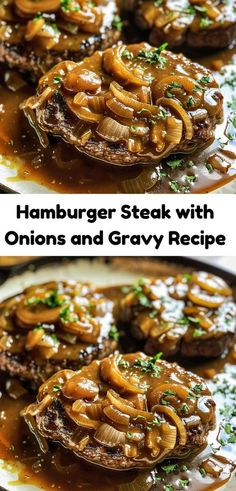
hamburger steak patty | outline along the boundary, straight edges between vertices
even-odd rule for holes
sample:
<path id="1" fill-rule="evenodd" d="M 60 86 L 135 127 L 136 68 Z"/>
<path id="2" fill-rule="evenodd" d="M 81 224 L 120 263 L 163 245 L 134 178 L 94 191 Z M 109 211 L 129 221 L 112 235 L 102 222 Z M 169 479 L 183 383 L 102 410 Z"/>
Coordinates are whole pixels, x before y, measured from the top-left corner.
<path id="1" fill-rule="evenodd" d="M 224 0 L 202 1 L 189 0 L 189 3 L 183 0 L 179 0 L 172 2 L 165 0 L 158 2 L 142 0 L 138 0 L 133 6 L 137 25 L 142 29 L 150 31 L 149 38 L 150 43 L 157 47 L 162 42 L 167 42 L 170 47 L 180 46 L 186 48 L 223 48 L 228 46 L 235 41 L 236 35 L 236 19 L 235 4 L 234 0 L 230 0 L 226 2 Z"/>
<path id="2" fill-rule="evenodd" d="M 58 372 L 40 387 L 36 403 L 31 404 L 22 413 L 31 428 L 36 426 L 40 435 L 50 441 L 57 442 L 74 452 L 77 456 L 91 463 L 117 471 L 135 468 L 150 468 L 167 458 L 173 457 L 181 459 L 201 450 L 206 443 L 209 430 L 213 429 L 215 424 L 215 404 L 207 387 L 201 378 L 181 368 L 176 364 L 171 364 L 160 360 L 158 355 L 152 358 L 140 353 L 125 355 L 113 355 L 100 361 L 96 361 L 76 372 L 66 370 Z M 34 417 L 36 424 L 31 424 Z"/>
<path id="3" fill-rule="evenodd" d="M 195 272 L 191 275 L 179 275 L 172 277 L 149 279 L 141 279 L 138 283 L 134 284 L 117 304 L 114 313 L 119 326 L 123 327 L 125 332 L 130 329 L 133 336 L 144 344 L 144 350 L 148 355 L 161 351 L 167 357 L 180 353 L 187 357 L 218 357 L 226 353 L 234 343 L 236 332 L 236 305 L 233 299 L 231 288 L 220 278 L 204 272 Z"/>
<path id="4" fill-rule="evenodd" d="M 139 45 L 119 46 L 97 53 L 77 64 L 68 61 L 56 66 L 40 79 L 36 95 L 23 102 L 22 107 L 31 124 L 41 133 L 52 135 L 61 137 L 84 154 L 107 163 L 121 165 L 146 164 L 158 163 L 165 157 L 175 152 L 190 153 L 213 140 L 215 126 L 222 120 L 222 95 L 217 84 L 210 71 L 197 64 L 191 62 L 182 55 L 177 55 L 164 50 L 165 46 L 154 48 L 144 43 Z"/>
<path id="5" fill-rule="evenodd" d="M 24 12 L 24 2 L 20 0 L 10 1 L 6 0 L 1 8 L 0 17 L 0 26 L 1 30 L 0 41 L 0 61 L 6 63 L 11 67 L 17 68 L 24 72 L 29 72 L 35 79 L 39 77 L 57 63 L 67 59 L 78 61 L 93 54 L 98 49 L 104 50 L 118 41 L 120 34 L 118 27 L 118 1 L 110 0 L 95 1 L 89 5 L 83 0 L 64 0 L 60 1 L 54 0 L 53 4 L 49 5 L 50 13 L 47 9 L 46 3 L 41 0 L 37 1 L 37 12 L 35 12 L 35 4 L 33 0 L 29 0 L 28 5 L 31 6 L 29 12 Z"/>
<path id="6" fill-rule="evenodd" d="M 36 386 L 40 384 L 55 372 L 63 368 L 77 369 L 84 365 L 89 363 L 94 359 L 103 357 L 113 352 L 117 345 L 116 340 L 109 335 L 115 330 L 112 313 L 113 303 L 88 285 L 75 282 L 52 282 L 28 288 L 22 293 L 3 302 L 0 306 L 0 370 L 4 371 L 23 380 L 31 380 Z"/>

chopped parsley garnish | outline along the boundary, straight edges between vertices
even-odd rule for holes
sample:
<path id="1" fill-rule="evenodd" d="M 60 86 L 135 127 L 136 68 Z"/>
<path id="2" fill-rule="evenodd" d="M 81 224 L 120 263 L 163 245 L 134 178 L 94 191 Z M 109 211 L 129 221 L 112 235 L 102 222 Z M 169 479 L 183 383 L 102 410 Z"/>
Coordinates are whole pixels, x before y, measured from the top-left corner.
<path id="1" fill-rule="evenodd" d="M 179 479 L 179 485 L 183 487 L 187 487 L 188 486 L 190 482 L 189 479 Z"/>
<path id="2" fill-rule="evenodd" d="M 133 53 L 126 49 L 124 49 L 121 54 L 122 57 L 128 59 L 128 60 L 132 60 L 134 56 Z"/>
<path id="3" fill-rule="evenodd" d="M 195 384 L 192 388 L 192 390 L 198 393 L 203 391 L 204 388 L 203 387 L 201 384 Z"/>
<path id="4" fill-rule="evenodd" d="M 198 327 L 200 328 L 195 328 L 193 332 L 193 337 L 200 337 L 205 334 L 205 332 L 202 328 Z"/>
<path id="5" fill-rule="evenodd" d="M 118 330 L 116 326 L 114 325 L 112 325 L 109 332 L 109 337 L 116 341 L 117 342 L 119 341 L 119 337 L 120 335 Z"/>
<path id="6" fill-rule="evenodd" d="M 161 54 L 163 50 L 165 50 L 169 43 L 165 43 L 160 46 L 154 49 L 150 50 L 144 49 L 140 50 L 137 56 L 137 60 L 138 59 L 144 60 L 147 63 L 153 65 L 154 65 L 158 64 L 160 68 L 164 68 L 165 64 L 167 63 L 167 59 L 162 56 Z"/>
<path id="7" fill-rule="evenodd" d="M 78 316 L 73 312 L 71 310 L 70 305 L 66 306 L 60 311 L 60 318 L 63 322 L 67 323 L 68 322 L 74 322 L 78 321 Z"/>
<path id="8" fill-rule="evenodd" d="M 51 292 L 47 293 L 44 298 L 39 297 L 35 296 L 30 298 L 26 301 L 26 305 L 44 305 L 50 308 L 55 308 L 62 305 L 65 301 L 65 299 L 60 299 L 57 287 L 56 289 Z"/>
<path id="9" fill-rule="evenodd" d="M 183 403 L 181 408 L 181 412 L 183 415 L 187 414 L 188 410 L 188 405 L 185 403 Z"/>
<path id="10" fill-rule="evenodd" d="M 56 384 L 54 385 L 53 386 L 53 392 L 59 392 L 61 390 L 61 386 L 57 384 Z"/>
<path id="11" fill-rule="evenodd" d="M 128 431 L 126 434 L 127 438 L 130 439 L 133 437 L 133 433 Z"/>
<path id="12" fill-rule="evenodd" d="M 199 83 L 204 85 L 210 83 L 211 81 L 209 76 L 204 76 L 202 77 L 198 80 L 198 84 Z"/>
<path id="13" fill-rule="evenodd" d="M 179 185 L 179 183 L 175 180 L 171 180 L 169 184 L 171 189 L 176 193 L 181 193 L 179 192 L 184 193 L 189 192 L 189 186 L 183 186 Z"/>
<path id="14" fill-rule="evenodd" d="M 187 325 L 191 322 L 197 324 L 200 322 L 200 319 L 199 319 L 195 317 L 187 316 L 188 317 L 184 317 L 177 322 L 182 325 Z"/>
<path id="15" fill-rule="evenodd" d="M 120 367 L 127 368 L 129 368 L 129 363 L 128 361 L 123 359 L 124 358 L 120 358 L 118 361 L 117 365 Z"/>
<path id="16" fill-rule="evenodd" d="M 170 160 L 166 161 L 166 163 L 170 168 L 175 169 L 180 167 L 183 163 L 183 159 L 172 159 L 174 160 Z"/>
<path id="17" fill-rule="evenodd" d="M 203 478 L 204 477 L 206 476 L 206 472 L 204 468 L 200 467 L 199 470 L 199 471 Z"/>
<path id="18" fill-rule="evenodd" d="M 62 78 L 57 76 L 55 76 L 53 80 L 53 83 L 58 84 L 62 82 Z"/>
<path id="19" fill-rule="evenodd" d="M 112 27 L 116 29 L 121 32 L 123 28 L 123 22 L 120 17 L 121 16 L 115 15 L 113 18 L 112 23 Z"/>
<path id="20" fill-rule="evenodd" d="M 203 28 L 207 27 L 213 23 L 213 21 L 207 17 L 203 17 L 200 21 L 200 27 Z"/>
<path id="21" fill-rule="evenodd" d="M 166 389 L 163 393 L 165 396 L 172 395 L 176 396 L 176 392 L 169 389 L 167 391 Z"/>
<path id="22" fill-rule="evenodd" d="M 178 470 L 178 465 L 176 464 L 169 464 L 161 466 L 161 469 L 167 474 L 169 474 L 173 472 Z"/>
<path id="23" fill-rule="evenodd" d="M 134 368 L 138 368 L 139 369 L 143 372 L 145 373 L 149 373 L 150 372 L 152 377 L 160 377 L 161 367 L 157 365 L 156 366 L 156 361 L 157 361 L 161 358 L 162 354 L 163 353 L 157 353 L 155 356 L 147 360 L 144 360 L 140 358 L 135 361 L 133 365 Z"/>
<path id="24" fill-rule="evenodd" d="M 43 329 L 43 325 L 41 323 L 37 323 L 33 330 L 34 331 L 42 330 Z"/>
<path id="25" fill-rule="evenodd" d="M 170 89 L 181 88 L 183 87 L 182 84 L 179 83 L 174 81 L 175 82 L 170 82 L 172 83 L 168 84 L 168 86 Z"/>
<path id="26" fill-rule="evenodd" d="M 188 174 L 185 178 L 186 181 L 190 183 L 194 183 L 197 179 L 197 177 L 195 176 L 188 176 Z"/>
<path id="27" fill-rule="evenodd" d="M 187 107 L 191 107 L 194 103 L 194 99 L 191 95 L 188 99 L 186 105 L 187 103 Z"/>
<path id="28" fill-rule="evenodd" d="M 186 280 L 188 282 L 192 281 L 192 275 L 187 273 L 185 274 L 183 274 L 183 276 Z"/>
<path id="29" fill-rule="evenodd" d="M 206 166 L 207 169 L 210 174 L 214 171 L 213 166 L 211 164 L 207 163 Z"/>
<path id="30" fill-rule="evenodd" d="M 139 279 L 137 283 L 132 286 L 131 290 L 136 296 L 138 300 L 141 305 L 148 308 L 152 308 L 152 303 L 149 299 L 145 294 L 142 287 L 145 285 L 145 280 L 141 278 L 142 279 Z"/>
<path id="31" fill-rule="evenodd" d="M 81 11 L 81 7 L 77 4 L 75 6 L 71 0 L 60 0 L 61 9 L 65 12 L 70 11 L 77 12 Z"/>

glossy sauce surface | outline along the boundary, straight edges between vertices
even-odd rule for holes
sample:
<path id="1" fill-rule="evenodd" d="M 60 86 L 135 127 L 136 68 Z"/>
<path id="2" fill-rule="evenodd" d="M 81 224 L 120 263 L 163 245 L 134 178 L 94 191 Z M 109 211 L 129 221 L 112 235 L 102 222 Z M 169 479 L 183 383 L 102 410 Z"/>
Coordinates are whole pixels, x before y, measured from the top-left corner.
<path id="1" fill-rule="evenodd" d="M 193 47 L 202 46 L 206 43 L 210 46 L 225 46 L 229 43 L 229 39 L 233 40 L 235 29 L 235 19 L 234 2 L 230 0 L 226 3 L 220 0 L 216 0 L 210 2 L 202 0 L 200 5 L 193 0 L 178 0 L 170 1 L 166 0 L 159 2 L 142 0 L 139 3 L 139 11 L 137 17 L 137 21 L 142 28 L 147 29 L 152 29 L 150 36 L 150 42 L 155 45 L 158 40 L 165 39 L 173 46 L 186 43 Z M 231 31 L 231 38 L 222 39 L 223 31 L 230 27 Z M 203 40 L 200 39 L 203 32 Z M 198 33 L 200 38 L 197 38 Z"/>
<path id="2" fill-rule="evenodd" d="M 153 49 L 147 42 L 137 44 L 116 46 L 103 51 L 98 51 L 77 64 L 70 61 L 60 63 L 54 67 L 40 79 L 35 96 L 28 99 L 22 105 L 25 115 L 38 133 L 44 146 L 48 145 L 47 135 L 59 136 L 86 155 L 111 165 L 127 166 L 141 164 L 146 166 L 152 163 L 158 164 L 165 157 L 177 152 L 187 154 L 192 153 L 204 146 L 212 139 L 215 127 L 223 118 L 223 97 L 216 82 L 211 73 L 201 65 L 193 63 L 182 55 L 177 55 L 164 49 L 165 45 Z"/>
<path id="3" fill-rule="evenodd" d="M 236 384 L 235 351 L 226 358 L 194 366 L 185 367 L 206 378 L 217 405 L 217 427 L 209 436 L 209 446 L 200 454 L 191 460 L 175 461 L 168 461 L 157 466 L 154 471 L 116 473 L 109 471 L 103 471 L 76 460 L 66 451 L 60 450 L 54 445 L 48 454 L 41 453 L 37 443 L 32 435 L 27 429 L 19 415 L 19 411 L 34 400 L 34 396 L 26 393 L 16 400 L 5 393 L 5 380 L 1 376 L 1 384 L 2 396 L 0 400 L 1 415 L 0 424 L 0 458 L 4 458 L 7 463 L 20 465 L 20 473 L 19 480 L 13 483 L 32 483 L 41 487 L 47 491 L 53 488 L 65 491 L 73 484 L 73 489 L 79 489 L 92 491 L 95 487 L 99 490 L 112 491 L 130 491 L 131 487 L 136 490 L 141 490 L 175 491 L 183 489 L 189 491 L 211 491 L 220 487 L 228 481 L 235 468 L 235 438 L 233 425 L 236 408 Z M 113 299 L 120 294 L 120 289 L 113 288 L 110 295 Z M 209 469 L 216 475 L 209 474 Z M 12 392 L 8 388 L 8 394 Z"/>
<path id="4" fill-rule="evenodd" d="M 209 67 L 228 65 L 224 70 L 225 74 L 215 74 L 222 85 L 222 90 L 225 96 L 225 120 L 217 129 L 215 142 L 209 147 L 198 154 L 183 158 L 179 155 L 167 160 L 169 164 L 145 169 L 138 166 L 124 169 L 94 162 L 78 155 L 78 153 L 65 143 L 54 140 L 48 149 L 44 150 L 40 145 L 33 129 L 28 124 L 22 112 L 18 108 L 19 103 L 35 92 L 32 87 L 25 86 L 16 92 L 7 89 L 2 77 L 1 87 L 0 140 L 1 165 L 6 165 L 16 169 L 17 176 L 9 178 L 7 182 L 10 188 L 12 180 L 20 181 L 21 180 L 34 181 L 56 192 L 69 193 L 140 193 L 147 192 L 151 193 L 174 192 L 209 192 L 225 184 L 235 178 L 236 174 L 235 141 L 234 130 L 230 122 L 230 128 L 227 121 L 231 108 L 227 106 L 227 102 L 232 102 L 236 83 L 235 79 L 234 50 L 230 50 L 195 60 Z M 233 135 L 233 139 L 228 140 L 226 133 Z M 221 170 L 213 170 L 216 166 Z M 14 116 L 14 125 L 11 124 Z M 217 158 L 213 157 L 217 153 Z"/>
<path id="5" fill-rule="evenodd" d="M 37 56 L 42 57 L 42 69 L 45 55 L 45 50 L 61 53 L 68 51 L 73 52 L 80 50 L 82 43 L 86 43 L 93 35 L 103 34 L 107 28 L 111 28 L 113 18 L 117 6 L 115 2 L 104 0 L 96 0 L 92 3 L 85 0 L 79 0 L 77 3 L 72 0 L 65 0 L 60 4 L 60 0 L 55 0 L 51 2 L 40 0 L 37 3 L 37 7 L 31 0 L 27 1 L 21 0 L 5 1 L 0 10 L 0 41 L 4 42 L 9 46 L 24 44 L 26 50 L 34 52 Z"/>

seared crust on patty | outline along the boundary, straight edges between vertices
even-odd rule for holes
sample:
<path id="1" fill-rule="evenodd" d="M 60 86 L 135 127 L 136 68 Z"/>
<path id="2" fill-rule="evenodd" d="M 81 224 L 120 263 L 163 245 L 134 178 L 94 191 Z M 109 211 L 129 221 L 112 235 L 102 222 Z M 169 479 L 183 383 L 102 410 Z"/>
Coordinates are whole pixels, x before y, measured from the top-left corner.
<path id="1" fill-rule="evenodd" d="M 104 5 L 98 6 L 103 13 L 103 19 L 100 26 L 91 28 L 91 32 L 81 25 L 72 22 L 71 27 L 74 27 L 74 33 L 67 30 L 63 31 L 63 21 L 57 13 L 51 14 L 52 20 L 49 15 L 45 14 L 45 21 L 49 26 L 52 21 L 57 22 L 59 17 L 60 36 L 56 43 L 49 48 L 45 48 L 40 45 L 41 40 L 39 36 L 29 40 L 25 39 L 25 31 L 27 24 L 32 20 L 28 17 L 16 17 L 16 27 L 14 21 L 10 22 L 2 21 L 2 28 L 6 30 L 6 37 L 3 36 L 0 42 L 0 61 L 20 70 L 20 71 L 29 73 L 32 78 L 37 79 L 50 69 L 54 65 L 64 60 L 69 59 L 75 61 L 81 61 L 85 56 L 89 56 L 99 49 L 104 50 L 119 40 L 120 34 L 119 30 L 113 25 L 113 21 L 119 13 L 117 1 L 113 0 L 107 5 L 104 1 Z M 7 35 L 7 29 L 11 30 L 11 35 Z M 36 17 L 33 21 L 38 21 Z"/>
<path id="2" fill-rule="evenodd" d="M 157 46 L 163 42 L 168 42 L 169 47 L 174 47 L 179 46 L 185 49 L 188 47 L 192 49 L 221 49 L 226 47 L 235 42 L 236 34 L 236 17 L 233 0 L 226 3 L 223 1 L 213 1 L 210 11 L 207 2 L 198 3 L 189 1 L 189 5 L 181 0 L 172 4 L 164 0 L 155 6 L 154 1 L 138 0 L 134 5 L 136 23 L 142 29 L 150 32 L 149 37 L 150 43 Z"/>
<path id="3" fill-rule="evenodd" d="M 143 280 L 139 283 L 132 286 L 115 307 L 115 316 L 120 327 L 124 326 L 124 332 L 130 331 L 134 338 L 139 340 L 146 354 L 153 354 L 159 351 L 163 352 L 165 357 L 171 357 L 179 353 L 188 357 L 198 357 L 213 358 L 226 354 L 233 345 L 236 335 L 236 305 L 232 297 L 232 290 L 221 278 L 202 272 L 196 272 L 191 275 L 178 275 L 174 277 L 159 278 Z"/>
<path id="4" fill-rule="evenodd" d="M 172 153 L 190 153 L 202 146 L 208 145 L 214 136 L 215 127 L 222 119 L 222 95 L 210 71 L 190 61 L 182 55 L 177 55 L 162 49 L 155 49 L 145 43 L 136 45 L 120 46 L 99 52 L 77 64 L 68 61 L 58 65 L 41 78 L 36 95 L 23 102 L 22 107 L 31 124 L 48 135 L 59 136 L 72 145 L 80 152 L 90 157 L 108 163 L 118 165 L 150 164 L 157 163 Z"/>
<path id="5" fill-rule="evenodd" d="M 91 286 L 77 282 L 51 282 L 46 284 L 35 286 L 27 289 L 22 293 L 3 302 L 0 306 L 0 370 L 24 380 L 31 381 L 34 385 L 38 386 L 55 372 L 61 369 L 78 369 L 94 360 L 106 356 L 115 350 L 117 343 L 109 334 L 113 323 L 113 303 L 100 293 L 96 292 Z"/>
<path id="6" fill-rule="evenodd" d="M 140 353 L 125 355 L 114 355 L 99 362 L 95 361 L 89 366 L 82 369 L 78 372 L 61 371 L 56 374 L 39 389 L 37 401 L 22 411 L 27 423 L 34 418 L 38 432 L 50 442 L 58 442 L 81 458 L 93 464 L 119 471 L 135 468 L 150 468 L 167 458 L 175 457 L 180 459 L 199 452 L 206 443 L 208 432 L 215 426 L 215 405 L 210 392 L 201 378 L 175 365 L 146 356 Z M 202 411 L 204 405 L 204 418 Z M 184 415 L 182 409 L 184 403 Z"/>

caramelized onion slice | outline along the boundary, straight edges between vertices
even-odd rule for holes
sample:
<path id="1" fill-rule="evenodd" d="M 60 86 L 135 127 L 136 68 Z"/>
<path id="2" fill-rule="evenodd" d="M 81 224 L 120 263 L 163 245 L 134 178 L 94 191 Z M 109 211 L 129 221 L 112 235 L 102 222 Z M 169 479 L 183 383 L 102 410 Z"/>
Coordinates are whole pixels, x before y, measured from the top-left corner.
<path id="1" fill-rule="evenodd" d="M 31 41 L 34 37 L 38 35 L 44 26 L 45 24 L 45 20 L 42 18 L 37 18 L 39 19 L 34 19 L 32 20 L 27 23 L 25 37 L 26 41 Z"/>
<path id="2" fill-rule="evenodd" d="M 149 400 L 150 406 L 151 408 L 157 404 L 165 391 L 171 391 L 173 394 L 175 396 L 182 400 L 186 400 L 189 396 L 190 389 L 182 385 L 169 382 L 170 383 L 165 383 L 157 386 L 154 390 L 150 392 L 149 396 Z"/>
<path id="3" fill-rule="evenodd" d="M 129 127 L 121 124 L 117 121 L 109 117 L 104 117 L 100 122 L 97 128 L 96 129 L 97 134 L 106 140 L 113 142 L 123 141 L 127 141 L 129 137 Z"/>
<path id="4" fill-rule="evenodd" d="M 166 121 L 167 126 L 167 130 L 166 141 L 171 142 L 169 143 L 179 144 L 182 138 L 183 129 L 183 125 L 182 121 L 177 119 L 172 116 L 167 116 Z"/>
<path id="5" fill-rule="evenodd" d="M 103 411 L 106 416 L 107 417 L 116 424 L 128 426 L 130 418 L 130 416 L 119 411 L 115 406 L 111 405 L 108 405 L 103 408 Z"/>
<path id="6" fill-rule="evenodd" d="M 223 303 L 225 299 L 222 295 L 217 294 L 215 295 L 211 295 L 210 292 L 208 293 L 200 288 L 199 285 L 193 285 L 189 290 L 187 293 L 188 298 L 195 304 L 205 307 L 210 308 L 216 308 L 220 307 Z"/>
<path id="7" fill-rule="evenodd" d="M 159 110 L 157 106 L 140 102 L 136 99 L 132 97 L 129 91 L 127 91 L 120 85 L 117 82 L 113 81 L 110 85 L 110 89 L 114 96 L 125 105 L 129 106 L 128 107 L 132 108 L 136 111 L 141 111 L 145 110 L 147 111 L 147 115 L 148 117 L 148 113 L 152 115 L 157 115 Z"/>
<path id="8" fill-rule="evenodd" d="M 139 77 L 135 75 L 131 69 L 126 65 L 122 56 L 126 48 L 121 45 L 107 50 L 106 50 L 103 56 L 103 66 L 105 70 L 114 77 L 120 79 L 126 84 L 132 84 L 140 86 L 148 86 L 149 82 L 144 79 L 143 77 Z"/>
<path id="9" fill-rule="evenodd" d="M 103 118 L 102 114 L 97 114 L 91 111 L 89 108 L 85 107 L 78 106 L 77 104 L 72 101 L 67 100 L 67 102 L 72 112 L 80 119 L 89 123 L 98 123 L 103 120 Z"/>
<path id="10" fill-rule="evenodd" d="M 168 418 L 174 422 L 178 430 L 179 436 L 179 444 L 182 446 L 186 445 L 187 437 L 187 433 L 184 424 L 181 419 L 175 412 L 171 407 L 161 405 L 157 405 L 152 408 L 152 412 L 159 414 L 165 414 Z"/>
<path id="11" fill-rule="evenodd" d="M 102 417 L 103 411 L 102 404 L 98 402 L 96 402 L 92 403 L 86 404 L 86 413 L 88 417 L 94 420 L 99 420 L 100 422 Z"/>
<path id="12" fill-rule="evenodd" d="M 32 0 L 14 0 L 17 8 L 21 13 L 27 15 L 25 16 L 31 15 L 32 17 L 40 12 L 54 12 L 59 9 L 60 5 L 60 0 L 37 0 L 37 2 L 36 2 Z"/>
<path id="13" fill-rule="evenodd" d="M 133 407 L 133 405 L 129 404 L 128 403 L 126 399 L 124 399 L 117 394 L 113 389 L 109 389 L 107 393 L 107 397 L 109 400 L 117 409 L 125 414 L 128 414 L 131 418 L 140 417 L 144 419 L 144 421 L 152 421 L 154 418 L 153 414 L 149 412 L 140 410 Z"/>
<path id="14" fill-rule="evenodd" d="M 46 88 L 49 86 L 55 85 L 58 87 L 60 81 L 61 84 L 64 78 L 64 77 L 76 67 L 77 67 L 77 63 L 70 61 L 66 60 L 68 61 L 63 61 L 59 63 L 54 67 L 50 69 L 47 73 L 40 78 L 39 85 L 40 93 Z"/>
<path id="15" fill-rule="evenodd" d="M 43 308 L 37 311 L 34 311 L 30 308 L 22 304 L 16 309 L 16 317 L 18 324 L 22 327 L 28 328 L 35 325 L 39 323 L 46 324 L 50 324 L 55 323 L 59 319 L 60 311 L 60 307 L 52 308 Z"/>
<path id="16" fill-rule="evenodd" d="M 26 340 L 25 348 L 30 351 L 31 350 L 36 346 L 38 345 L 38 344 L 42 339 L 45 333 L 44 329 L 42 328 L 37 328 L 33 330 L 28 332 Z"/>
<path id="17" fill-rule="evenodd" d="M 127 106 L 126 106 L 115 98 L 111 98 L 106 101 L 106 105 L 110 111 L 112 111 L 115 115 L 123 118 L 132 119 L 134 115 L 134 110 L 131 108 Z"/>
<path id="18" fill-rule="evenodd" d="M 186 110 L 180 105 L 179 101 L 175 100 L 176 99 L 166 98 L 165 97 L 156 100 L 156 106 L 160 105 L 166 107 L 166 106 L 171 108 L 172 109 L 179 115 L 183 122 L 185 129 L 185 136 L 187 140 L 191 140 L 193 137 L 193 127 L 190 116 L 188 115 Z"/>
<path id="19" fill-rule="evenodd" d="M 65 88 L 70 91 L 77 92 L 95 92 L 100 89 L 102 82 L 100 76 L 96 74 L 96 72 L 83 68 L 78 64 L 75 68 L 68 73 L 67 74 L 63 82 Z"/>
<path id="20" fill-rule="evenodd" d="M 190 78 L 191 77 L 176 75 L 170 75 L 165 77 L 161 80 L 158 80 L 158 82 L 154 82 L 152 86 L 152 89 L 155 97 L 164 97 L 166 91 L 170 84 L 174 83 L 180 85 L 180 89 L 184 87 L 184 90 L 188 92 L 192 92 L 195 87 L 196 83 L 196 81 Z"/>
<path id="21" fill-rule="evenodd" d="M 94 438 L 97 441 L 102 445 L 109 447 L 111 447 L 124 446 L 125 442 L 125 433 L 117 430 L 110 425 L 105 423 L 102 423 L 98 428 L 95 433 Z"/>
<path id="22" fill-rule="evenodd" d="M 83 427 L 87 429 L 92 429 L 96 430 L 99 426 L 99 421 L 93 420 L 84 414 L 79 413 L 72 410 L 71 406 L 69 404 L 65 404 L 64 407 L 65 410 L 69 417 L 79 426 Z"/>
<path id="23" fill-rule="evenodd" d="M 160 429 L 162 438 L 161 442 L 161 446 L 169 450 L 171 450 L 175 448 L 177 436 L 177 428 L 167 423 L 162 423 L 161 427 Z"/>
<path id="24" fill-rule="evenodd" d="M 107 381 L 113 385 L 117 386 L 122 392 L 141 393 L 145 393 L 145 389 L 143 389 L 139 386 L 132 383 L 128 380 L 126 376 L 123 376 L 117 365 L 117 362 L 119 358 L 119 355 L 111 358 L 106 358 L 101 361 L 100 370 L 101 375 L 104 380 Z"/>
<path id="25" fill-rule="evenodd" d="M 206 272 L 194 272 L 192 276 L 192 282 L 198 285 L 203 289 L 208 291 L 214 294 L 217 294 L 225 296 L 231 296 L 232 294 L 232 290 L 222 278 L 212 275 Z"/>
<path id="26" fill-rule="evenodd" d="M 99 391 L 98 385 L 94 381 L 84 377 L 79 374 L 76 374 L 65 383 L 62 390 L 65 397 L 75 400 L 80 399 L 94 399 L 97 395 Z"/>
<path id="27" fill-rule="evenodd" d="M 55 374 L 49 379 L 40 386 L 39 391 L 39 396 L 41 400 L 45 395 L 49 393 L 55 397 L 55 395 L 60 393 L 59 391 L 57 392 L 54 391 L 55 385 L 57 388 L 61 388 L 67 380 L 69 380 L 74 374 L 75 373 L 71 370 L 61 370 Z"/>

